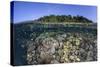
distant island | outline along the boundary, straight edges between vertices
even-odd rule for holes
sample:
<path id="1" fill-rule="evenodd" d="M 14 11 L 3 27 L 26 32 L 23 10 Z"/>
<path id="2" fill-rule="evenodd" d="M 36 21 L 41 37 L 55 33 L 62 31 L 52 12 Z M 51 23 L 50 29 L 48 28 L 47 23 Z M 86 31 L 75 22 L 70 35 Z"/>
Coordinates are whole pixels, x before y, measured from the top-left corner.
<path id="1" fill-rule="evenodd" d="M 80 15 L 75 16 L 67 15 L 47 15 L 49 16 L 44 16 L 34 20 L 36 22 L 49 23 L 47 22 L 59 23 L 63 23 L 61 22 L 66 23 L 93 23 L 93 21 L 83 16 L 78 16 Z"/>

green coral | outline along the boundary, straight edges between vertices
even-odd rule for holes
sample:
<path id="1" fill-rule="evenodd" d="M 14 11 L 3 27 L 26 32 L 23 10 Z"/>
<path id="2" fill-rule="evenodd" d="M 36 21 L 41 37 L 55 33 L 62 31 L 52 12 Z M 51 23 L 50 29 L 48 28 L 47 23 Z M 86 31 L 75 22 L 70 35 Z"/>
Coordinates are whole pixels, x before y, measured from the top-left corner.
<path id="1" fill-rule="evenodd" d="M 76 54 L 75 56 L 75 51 L 76 53 L 78 48 L 79 50 L 79 46 L 81 42 L 80 39 L 82 39 L 77 37 L 71 36 L 68 38 L 67 39 L 64 43 L 63 50 L 63 57 L 62 58 L 64 62 L 69 62 L 74 61 L 72 62 L 78 61 L 76 62 L 80 61 L 80 59 Z M 73 55 L 71 55 L 72 52 Z"/>

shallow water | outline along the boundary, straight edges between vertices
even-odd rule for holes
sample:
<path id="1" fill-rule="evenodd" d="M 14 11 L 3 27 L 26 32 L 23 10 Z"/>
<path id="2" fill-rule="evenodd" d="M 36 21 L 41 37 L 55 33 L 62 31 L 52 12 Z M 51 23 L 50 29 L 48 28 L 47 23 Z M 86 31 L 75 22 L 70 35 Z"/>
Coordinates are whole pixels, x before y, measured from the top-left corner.
<path id="1" fill-rule="evenodd" d="M 86 26 L 86 28 L 84 24 L 83 26 L 81 25 L 59 25 L 55 24 L 57 25 L 53 25 L 45 24 L 47 25 L 43 24 L 14 24 L 13 30 L 14 29 L 13 31 L 14 35 L 14 40 L 13 38 L 14 44 L 13 43 L 14 47 L 13 49 L 14 51 L 13 55 L 14 53 L 14 59 L 13 57 L 14 61 L 14 64 L 17 65 L 26 65 L 28 64 L 26 59 L 27 57 L 27 50 L 28 48 L 26 46 L 27 41 L 31 41 L 32 40 L 34 42 L 36 38 L 42 34 L 43 33 L 49 32 L 50 33 L 54 32 L 55 33 L 54 37 L 55 35 L 56 37 L 56 33 L 62 34 L 63 33 L 74 33 L 72 34 L 70 35 L 72 35 L 75 33 L 82 34 L 85 36 L 87 36 L 84 38 L 87 38 L 88 35 L 92 35 L 90 37 L 92 36 L 96 41 L 97 37 L 97 31 L 96 26 L 98 25 L 93 24 L 95 25 Z"/>

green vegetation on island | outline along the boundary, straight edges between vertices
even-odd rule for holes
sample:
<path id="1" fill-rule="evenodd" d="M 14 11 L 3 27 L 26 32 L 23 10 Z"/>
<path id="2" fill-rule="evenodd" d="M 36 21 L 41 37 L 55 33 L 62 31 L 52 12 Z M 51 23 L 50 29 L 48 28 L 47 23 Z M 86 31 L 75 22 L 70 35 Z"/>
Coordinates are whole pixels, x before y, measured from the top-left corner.
<path id="1" fill-rule="evenodd" d="M 55 23 L 63 22 L 70 23 L 68 22 L 79 23 L 93 23 L 93 21 L 83 16 L 78 16 L 80 15 L 75 16 L 69 15 L 47 15 L 49 16 L 44 16 L 37 19 L 34 21 L 40 22 L 44 22 L 42 23 L 47 22 L 57 22 Z"/>

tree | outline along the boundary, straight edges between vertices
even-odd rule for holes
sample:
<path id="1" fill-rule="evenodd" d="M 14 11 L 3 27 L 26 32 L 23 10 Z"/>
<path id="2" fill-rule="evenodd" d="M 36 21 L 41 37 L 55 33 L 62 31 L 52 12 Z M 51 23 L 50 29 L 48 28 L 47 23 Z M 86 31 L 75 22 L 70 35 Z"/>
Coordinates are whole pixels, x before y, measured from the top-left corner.
<path id="1" fill-rule="evenodd" d="M 85 17 L 77 15 L 78 16 L 65 15 L 48 15 L 50 16 L 45 16 L 41 17 L 35 21 L 44 22 L 57 22 L 55 23 L 64 22 L 68 22 L 81 23 L 92 23 L 93 21 L 88 19 Z"/>

